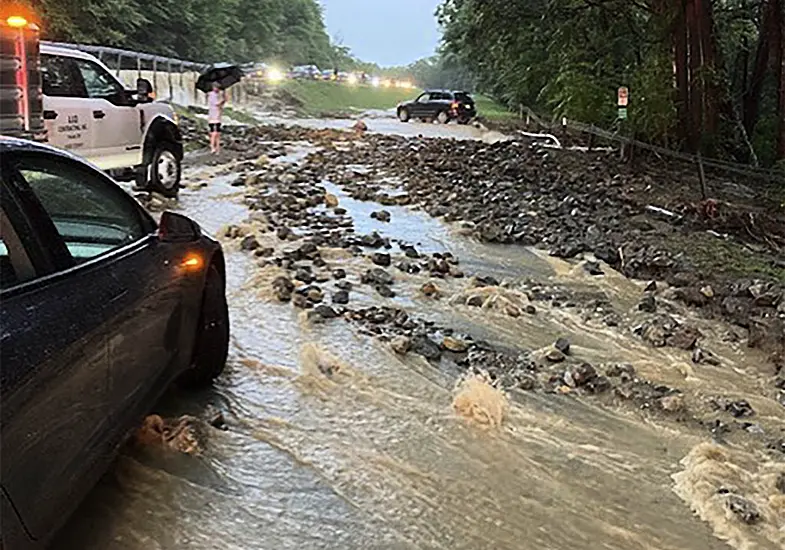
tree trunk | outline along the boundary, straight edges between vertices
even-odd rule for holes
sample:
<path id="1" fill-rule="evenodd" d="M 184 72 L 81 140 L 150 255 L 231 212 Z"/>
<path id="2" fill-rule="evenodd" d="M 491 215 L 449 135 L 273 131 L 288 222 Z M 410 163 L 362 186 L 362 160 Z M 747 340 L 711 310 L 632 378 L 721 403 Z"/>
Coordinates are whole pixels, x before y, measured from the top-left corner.
<path id="1" fill-rule="evenodd" d="M 716 141 L 716 136 L 718 129 L 718 111 L 721 107 L 724 97 L 721 81 L 722 69 L 719 62 L 714 30 L 713 12 L 711 0 L 698 0 L 697 12 L 701 43 L 702 80 L 704 96 L 703 134 L 708 135 L 711 141 Z"/>
<path id="2" fill-rule="evenodd" d="M 785 29 L 783 23 L 783 9 L 782 0 L 773 0 L 772 3 L 775 4 L 773 28 L 773 52 L 774 62 L 773 67 L 776 72 L 777 78 L 777 93 L 778 97 L 777 106 L 778 125 L 777 132 L 776 159 L 779 160 L 785 159 Z"/>
<path id="3" fill-rule="evenodd" d="M 741 90 L 742 98 L 748 86 L 749 60 L 749 45 L 746 36 L 742 38 L 742 43 L 737 64 L 735 69 L 736 73 L 733 80 L 734 83 L 739 82 L 739 89 Z"/>
<path id="4" fill-rule="evenodd" d="M 679 125 L 678 131 L 679 137 L 691 147 L 690 121 L 689 116 L 690 94 L 688 76 L 688 62 L 686 16 L 686 0 L 675 0 L 676 15 L 672 38 L 674 51 L 676 86 L 676 103 Z"/>
<path id="5" fill-rule="evenodd" d="M 747 133 L 751 135 L 758 120 L 761 93 L 769 63 L 769 55 L 771 51 L 771 41 L 774 30 L 775 11 L 779 6 L 779 0 L 768 0 L 763 12 L 763 16 L 752 75 L 750 76 L 748 88 L 744 91 L 743 102 L 743 124 Z"/>
<path id="6" fill-rule="evenodd" d="M 701 77 L 701 69 L 702 63 L 701 48 L 702 44 L 698 14 L 700 7 L 700 2 L 705 0 L 687 0 L 686 13 L 686 24 L 688 35 L 688 61 L 689 73 L 688 77 L 690 98 L 689 99 L 689 147 L 692 152 L 697 152 L 700 147 L 700 140 L 703 127 L 703 109 L 704 89 Z"/>

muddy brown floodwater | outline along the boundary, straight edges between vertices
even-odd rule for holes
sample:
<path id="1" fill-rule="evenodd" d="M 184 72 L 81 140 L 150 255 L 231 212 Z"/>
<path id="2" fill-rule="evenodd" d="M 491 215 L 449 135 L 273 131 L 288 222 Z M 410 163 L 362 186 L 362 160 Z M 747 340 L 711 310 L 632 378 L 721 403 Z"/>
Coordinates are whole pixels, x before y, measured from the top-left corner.
<path id="1" fill-rule="evenodd" d="M 402 356 L 340 319 L 320 324 L 308 323 L 291 305 L 272 302 L 263 290 L 264 275 L 252 257 L 230 241 L 226 245 L 232 341 L 228 367 L 213 390 L 198 394 L 171 392 L 154 411 L 167 418 L 188 414 L 204 418 L 210 409 L 223 411 L 228 430 L 208 428 L 202 452 L 194 455 L 126 448 L 57 540 L 54 548 L 179 549 L 383 548 L 589 550 L 780 549 L 785 547 L 785 500 L 774 493 L 774 481 L 785 467 L 755 443 L 721 444 L 693 425 L 647 416 L 633 408 L 611 407 L 572 395 L 500 391 L 479 377 L 462 377 L 462 370 L 446 361 L 436 366 L 414 355 Z M 572 354 L 592 364 L 608 362 L 628 363 L 649 380 L 681 389 L 688 399 L 723 393 L 747 399 L 771 429 L 784 429 L 782 406 L 761 395 L 762 379 L 754 373 L 760 356 L 722 341 L 724 327 L 694 318 L 722 364 L 691 366 L 688 351 L 650 347 L 633 334 L 590 323 L 568 309 L 540 307 L 537 315 L 513 318 L 491 309 L 471 308 L 451 298 L 467 291 L 467 280 L 439 281 L 446 298 L 435 302 L 415 292 L 428 278 L 412 275 L 396 286 L 399 297 L 388 301 L 357 285 L 352 303 L 390 304 L 504 347 L 538 350 L 564 335 L 572 341 Z M 405 207 L 387 207 L 393 222 L 386 224 L 369 217 L 380 205 L 351 200 L 339 187 L 327 184 L 363 234 L 372 230 L 416 244 L 422 251 L 449 251 L 461 258 L 462 269 L 512 282 L 531 279 L 604 293 L 619 310 L 633 310 L 643 287 L 607 269 L 605 277 L 590 277 L 581 269 L 522 248 L 481 244 L 461 235 L 460 230 Z M 189 183 L 209 179 L 209 187 L 183 190 L 180 208 L 212 233 L 248 218 L 243 189 L 230 186 L 233 174 L 213 176 L 216 169 L 200 167 L 185 174 Z M 763 519 L 754 525 L 743 524 L 730 512 L 723 485 L 754 501 Z M 355 273 L 357 260 L 334 255 L 329 264 Z M 298 162 L 310 149 L 292 145 L 292 154 L 276 162 Z"/>

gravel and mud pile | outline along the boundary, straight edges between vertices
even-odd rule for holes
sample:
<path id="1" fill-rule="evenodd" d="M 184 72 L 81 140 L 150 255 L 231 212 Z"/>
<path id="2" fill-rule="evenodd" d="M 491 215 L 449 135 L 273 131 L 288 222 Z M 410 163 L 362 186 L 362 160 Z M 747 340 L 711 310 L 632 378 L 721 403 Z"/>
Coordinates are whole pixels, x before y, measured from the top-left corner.
<path id="1" fill-rule="evenodd" d="M 359 140 L 344 132 L 266 127 L 243 128 L 229 142 L 227 150 L 236 155 L 233 185 L 242 190 L 251 213 L 248 225 L 227 227 L 222 235 L 277 275 L 268 280 L 273 300 L 291 304 L 313 324 L 342 319 L 357 326 L 360 332 L 386 342 L 396 354 L 419 356 L 430 362 L 453 364 L 471 373 L 481 373 L 506 391 L 529 391 L 590 396 L 614 405 L 622 404 L 708 429 L 717 439 L 731 432 L 749 433 L 755 413 L 749 403 L 724 397 L 695 405 L 676 388 L 650 382 L 625 363 L 590 364 L 570 354 L 570 342 L 562 338 L 543 349 L 523 351 L 499 348 L 459 331 L 410 314 L 393 302 L 376 305 L 354 301 L 358 287 L 382 300 L 398 297 L 400 278 L 413 274 L 427 279 L 418 292 L 432 299 L 441 299 L 440 280 L 466 280 L 467 291 L 451 298 L 455 305 L 496 310 L 512 318 L 539 314 L 540 308 L 566 308 L 579 312 L 583 319 L 634 334 L 652 347 L 669 347 L 690 352 L 693 365 L 717 365 L 716 357 L 704 344 L 700 330 L 677 320 L 660 302 L 662 298 L 679 300 L 712 315 L 722 315 L 744 328 L 750 345 L 770 350 L 779 373 L 768 393 L 785 395 L 780 353 L 785 339 L 783 289 L 776 277 L 736 279 L 724 272 L 705 274 L 690 264 L 687 249 L 660 249 L 669 234 L 701 231 L 721 221 L 689 216 L 689 204 L 682 210 L 682 224 L 667 223 L 650 214 L 633 191 L 632 175 L 613 175 L 600 158 L 588 159 L 588 170 L 564 177 L 553 152 L 538 151 L 518 142 L 495 145 L 366 135 Z M 548 249 L 553 255 L 579 262 L 590 276 L 602 277 L 606 269 L 616 269 L 628 276 L 667 281 L 666 285 L 649 282 L 634 313 L 616 310 L 604 294 L 579 294 L 535 281 L 518 281 L 514 287 L 481 273 L 464 272 L 460 259 L 448 253 L 422 253 L 414 243 L 395 240 L 378 233 L 358 234 L 352 217 L 323 183 L 333 182 L 354 199 L 422 208 L 430 214 L 460 225 L 482 241 L 523 244 Z M 282 144 L 310 143 L 318 147 L 297 164 L 272 162 L 283 150 Z M 785 434 L 756 432 L 771 450 L 785 450 Z M 370 215 L 384 224 L 397 221 L 382 207 Z M 347 273 L 347 259 L 362 266 L 356 273 Z M 344 251 L 339 262 L 333 258 L 335 249 Z M 760 257 L 775 258 L 770 250 Z"/>
<path id="2" fill-rule="evenodd" d="M 750 345 L 768 350 L 776 358 L 785 348 L 785 253 L 785 210 L 760 189 L 728 182 L 719 176 L 709 179 L 709 189 L 733 188 L 733 201 L 690 202 L 695 183 L 689 181 L 688 172 L 678 167 L 643 166 L 633 170 L 610 152 L 591 153 L 543 149 L 518 140 L 489 145 L 481 142 L 399 137 L 365 134 L 359 139 L 346 132 L 275 127 L 231 129 L 227 149 L 242 158 L 256 157 L 265 143 L 307 141 L 321 148 L 283 178 L 279 184 L 300 186 L 284 205 L 269 197 L 252 199 L 251 207 L 277 213 L 272 218 L 274 229 L 286 232 L 291 225 L 310 224 L 318 244 L 385 247 L 390 245 L 377 236 L 346 236 L 352 220 L 341 219 L 341 208 L 332 213 L 308 211 L 327 193 L 317 185 L 324 180 L 336 183 L 355 199 L 377 201 L 384 205 L 409 205 L 460 225 L 484 242 L 520 244 L 544 249 L 557 257 L 571 260 L 586 259 L 587 272 L 600 276 L 605 265 L 632 278 L 667 282 L 674 297 L 710 316 L 725 318 L 750 332 Z M 438 257 L 426 266 L 404 259 L 404 269 L 462 274 Z M 382 268 L 389 265 L 383 256 L 378 257 Z"/>

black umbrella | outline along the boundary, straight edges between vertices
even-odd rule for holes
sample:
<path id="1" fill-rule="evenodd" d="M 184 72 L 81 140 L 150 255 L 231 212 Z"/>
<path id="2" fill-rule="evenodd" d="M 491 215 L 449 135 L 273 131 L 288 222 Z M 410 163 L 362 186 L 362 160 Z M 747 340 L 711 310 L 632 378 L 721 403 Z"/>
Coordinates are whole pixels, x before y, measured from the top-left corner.
<path id="1" fill-rule="evenodd" d="M 244 75 L 242 69 L 236 65 L 228 63 L 217 63 L 212 65 L 201 74 L 198 79 L 196 84 L 196 88 L 206 93 L 210 91 L 214 82 L 218 82 L 222 89 L 226 89 L 240 81 Z"/>

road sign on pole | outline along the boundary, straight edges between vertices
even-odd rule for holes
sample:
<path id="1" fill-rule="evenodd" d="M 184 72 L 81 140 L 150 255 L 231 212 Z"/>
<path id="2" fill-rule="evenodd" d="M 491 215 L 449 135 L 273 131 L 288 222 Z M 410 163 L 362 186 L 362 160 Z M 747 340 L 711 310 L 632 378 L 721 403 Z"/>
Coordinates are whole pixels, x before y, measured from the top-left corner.
<path id="1" fill-rule="evenodd" d="M 618 110 L 618 119 L 625 120 L 627 119 L 627 108 L 625 107 L 619 107 Z"/>
<path id="2" fill-rule="evenodd" d="M 627 107 L 629 99 L 629 91 L 627 87 L 618 87 L 618 107 Z"/>

